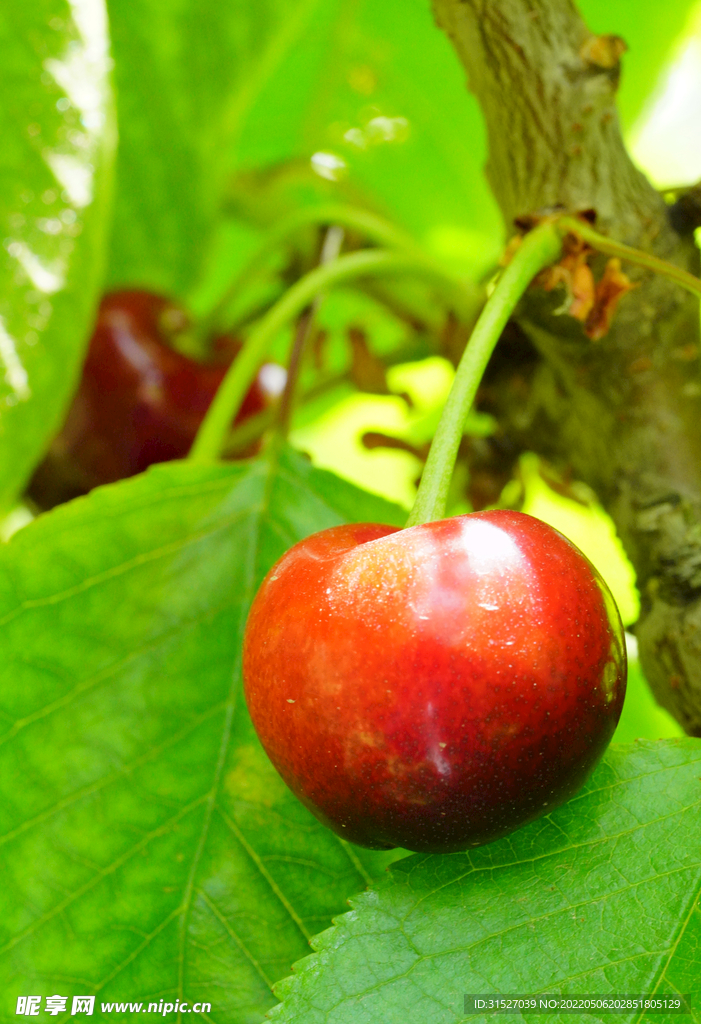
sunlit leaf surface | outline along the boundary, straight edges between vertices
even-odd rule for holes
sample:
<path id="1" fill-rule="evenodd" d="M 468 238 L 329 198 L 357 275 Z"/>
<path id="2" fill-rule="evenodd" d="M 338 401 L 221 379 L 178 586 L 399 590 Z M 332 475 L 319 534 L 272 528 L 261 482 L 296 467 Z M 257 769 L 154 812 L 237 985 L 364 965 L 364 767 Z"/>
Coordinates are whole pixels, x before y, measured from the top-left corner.
<path id="1" fill-rule="evenodd" d="M 4 642 L 0 677 L 0 865 L 0 974 L 4 1016 L 14 1015 L 18 996 L 29 993 L 95 994 L 99 1001 L 210 1000 L 214 1022 L 257 1023 L 274 1000 L 270 988 L 308 948 L 307 940 L 344 907 L 346 895 L 364 886 L 395 856 L 354 849 L 321 826 L 292 796 L 264 756 L 249 720 L 240 688 L 240 643 L 248 605 L 263 574 L 289 546 L 310 532 L 356 517 L 397 521 L 397 509 L 309 466 L 305 460 L 288 452 L 281 459 L 199 469 L 183 463 L 160 466 L 142 477 L 101 490 L 37 519 L 0 550 L 0 625 Z"/>

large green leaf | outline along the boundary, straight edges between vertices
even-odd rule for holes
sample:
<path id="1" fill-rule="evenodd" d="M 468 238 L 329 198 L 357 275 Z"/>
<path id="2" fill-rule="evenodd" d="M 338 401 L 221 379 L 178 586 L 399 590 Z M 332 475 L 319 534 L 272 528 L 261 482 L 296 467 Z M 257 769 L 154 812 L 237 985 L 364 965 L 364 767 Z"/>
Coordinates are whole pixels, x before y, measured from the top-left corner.
<path id="1" fill-rule="evenodd" d="M 229 148 L 260 88 L 310 20 L 320 0 L 230 0 L 168 0 L 108 0 L 114 52 L 120 136 L 114 225 L 109 273 L 109 285 L 138 284 L 178 295 L 194 285 L 211 255 L 213 233 L 219 216 Z"/>
<path id="2" fill-rule="evenodd" d="M 408 1024 L 456 1024 L 467 1019 L 478 1024 L 495 1016 L 463 1016 L 463 995 L 560 993 L 573 995 L 682 993 L 691 996 L 692 1013 L 682 1020 L 701 1022 L 701 742 L 684 739 L 612 747 L 583 791 L 559 810 L 498 842 L 461 855 L 413 856 L 393 866 L 390 878 L 350 902 L 353 909 L 313 942 L 316 952 L 296 966 L 296 975 L 275 987 L 284 1002 L 269 1015 L 279 1024 L 352 1024 L 395 1020 Z M 657 1019 L 639 1011 L 615 1016 L 596 1014 L 586 1019 L 626 1022 Z M 552 1012 L 547 1019 L 554 1024 L 586 1018 Z M 508 1019 L 541 1020 L 540 1016 L 526 1014 Z"/>
<path id="3" fill-rule="evenodd" d="M 4 646 L 1 669 L 0 810 L 0 974 L 4 1016 L 14 1015 L 18 995 L 94 994 L 100 1002 L 202 1000 L 214 1005 L 207 1019 L 230 1024 L 258 1022 L 273 1001 L 271 986 L 307 948 L 307 939 L 343 908 L 346 895 L 367 883 L 394 856 L 355 849 L 322 827 L 292 796 L 265 758 L 250 724 L 239 684 L 239 650 L 248 604 L 264 571 L 293 543 L 311 531 L 356 517 L 397 521 L 398 510 L 309 465 L 288 451 L 280 460 L 197 468 L 183 462 L 163 465 L 138 478 L 102 489 L 37 519 L 0 549 L 0 621 Z"/>
<path id="4" fill-rule="evenodd" d="M 37 0 L 31 3 L 4 4 L 0 13 L 0 236 L 4 242 L 0 255 L 0 512 L 7 508 L 22 487 L 49 438 L 59 425 L 76 379 L 91 323 L 102 264 L 114 133 L 110 106 L 108 38 L 103 0 Z"/>

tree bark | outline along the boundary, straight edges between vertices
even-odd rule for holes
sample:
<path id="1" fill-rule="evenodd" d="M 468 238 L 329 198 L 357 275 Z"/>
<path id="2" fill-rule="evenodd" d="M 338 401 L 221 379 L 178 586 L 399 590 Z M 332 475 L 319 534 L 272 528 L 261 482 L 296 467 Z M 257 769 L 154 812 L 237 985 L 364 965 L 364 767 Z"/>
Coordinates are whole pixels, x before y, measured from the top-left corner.
<path id="1" fill-rule="evenodd" d="M 657 698 L 692 735 L 701 735 L 701 382 L 699 375 L 699 312 L 697 300 L 665 279 L 626 265 L 636 288 L 622 299 L 608 334 L 598 343 L 588 339 L 578 321 L 557 312 L 563 296 L 531 288 L 516 312 L 517 323 L 539 354 L 529 369 L 527 394 L 514 402 L 514 384 L 498 353 L 487 392 L 502 425 L 514 441 L 566 466 L 595 489 L 612 517 L 638 576 L 643 611 L 635 628 L 643 669 Z M 623 45 L 613 37 L 596 37 L 587 29 L 571 0 L 433 0 L 436 21 L 448 34 L 468 74 L 468 85 L 478 98 L 486 120 L 489 150 L 486 174 L 507 221 L 559 207 L 571 212 L 595 210 L 597 230 L 697 273 L 698 254 L 691 237 L 682 237 L 673 229 L 665 202 L 631 162 L 623 144 L 615 104 Z M 597 256 L 592 265 L 600 274 L 606 260 Z"/>

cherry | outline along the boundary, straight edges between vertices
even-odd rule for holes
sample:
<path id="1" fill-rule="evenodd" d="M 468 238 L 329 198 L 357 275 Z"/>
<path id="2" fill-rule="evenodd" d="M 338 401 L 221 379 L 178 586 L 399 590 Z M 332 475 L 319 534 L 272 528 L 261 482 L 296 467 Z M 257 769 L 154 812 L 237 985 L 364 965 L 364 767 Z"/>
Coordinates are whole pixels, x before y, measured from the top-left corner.
<path id="1" fill-rule="evenodd" d="M 63 427 L 31 484 L 29 494 L 45 508 L 97 486 L 139 473 L 152 464 L 186 456 L 204 416 L 230 364 L 241 344 L 227 335 L 214 339 L 212 362 L 197 362 L 173 348 L 169 342 L 189 325 L 185 312 L 168 299 L 144 290 L 125 290 L 106 295 L 100 305 L 78 390 Z M 270 399 L 259 378 L 251 387 L 235 420 L 236 424 L 263 409 Z"/>
<path id="2" fill-rule="evenodd" d="M 605 750 L 618 722 L 625 694 L 626 658 L 622 624 L 607 585 L 581 552 L 553 528 L 525 514 L 502 510 L 468 514 L 402 530 L 375 524 L 339 526 L 317 533 L 293 547 L 267 575 L 252 605 L 245 635 L 243 671 L 246 699 L 255 728 L 273 764 L 296 795 L 325 824 L 348 841 L 372 848 L 403 847 L 422 852 L 451 852 L 490 842 L 551 811 L 577 792 Z"/>

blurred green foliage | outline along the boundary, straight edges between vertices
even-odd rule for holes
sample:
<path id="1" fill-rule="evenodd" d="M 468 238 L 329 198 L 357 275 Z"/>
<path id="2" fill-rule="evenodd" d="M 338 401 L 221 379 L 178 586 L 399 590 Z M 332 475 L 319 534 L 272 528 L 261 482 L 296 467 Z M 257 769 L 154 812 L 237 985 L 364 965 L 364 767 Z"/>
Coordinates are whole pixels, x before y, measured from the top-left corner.
<path id="1" fill-rule="evenodd" d="M 623 38 L 629 49 L 623 60 L 623 69 L 618 98 L 618 106 L 623 126 L 628 131 L 642 112 L 670 58 L 681 34 L 690 26 L 690 20 L 698 4 L 698 0 L 677 0 L 663 5 L 656 0 L 636 0 L 635 4 L 625 2 L 613 4 L 607 0 L 580 0 L 579 7 L 588 26 L 596 33 L 617 34 Z"/>
<path id="2" fill-rule="evenodd" d="M 684 733 L 679 725 L 666 710 L 657 704 L 644 677 L 637 655 L 637 645 L 628 633 L 628 673 L 626 698 L 622 714 L 612 742 L 619 743 L 629 743 L 640 738 L 650 739 L 682 737 Z"/>

